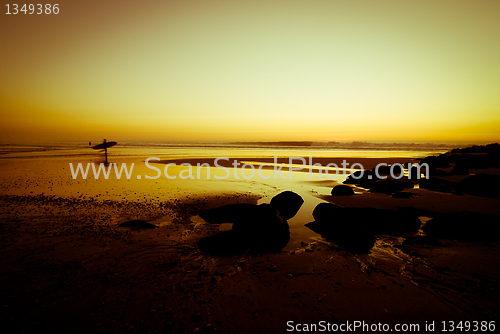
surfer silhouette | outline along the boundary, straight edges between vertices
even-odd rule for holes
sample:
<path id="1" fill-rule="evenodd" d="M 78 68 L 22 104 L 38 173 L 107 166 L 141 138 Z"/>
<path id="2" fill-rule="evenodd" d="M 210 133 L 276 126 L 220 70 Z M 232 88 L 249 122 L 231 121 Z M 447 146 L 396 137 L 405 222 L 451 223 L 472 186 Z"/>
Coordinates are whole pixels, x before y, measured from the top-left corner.
<path id="1" fill-rule="evenodd" d="M 106 139 L 103 139 L 103 143 L 97 145 L 92 147 L 93 149 L 100 150 L 104 150 L 105 156 L 105 162 L 106 166 L 108 164 L 107 155 L 107 148 L 114 146 L 118 143 L 114 141 L 109 142 L 108 143 Z M 89 143 L 90 145 L 90 142 Z"/>

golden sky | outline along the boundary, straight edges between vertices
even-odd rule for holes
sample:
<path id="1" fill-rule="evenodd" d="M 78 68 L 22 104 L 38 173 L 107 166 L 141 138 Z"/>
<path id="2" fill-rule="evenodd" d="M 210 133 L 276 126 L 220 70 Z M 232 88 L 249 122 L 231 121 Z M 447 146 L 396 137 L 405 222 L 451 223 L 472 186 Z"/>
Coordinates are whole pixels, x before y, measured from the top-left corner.
<path id="1" fill-rule="evenodd" d="M 4 4 L 0 20 L 0 142 L 83 140 L 204 140 L 307 140 L 330 141 L 370 140 L 383 141 L 500 141 L 500 0 L 281 0 L 180 0 L 168 1 L 146 0 L 58 0 L 60 11 L 58 15 L 8 14 Z"/>

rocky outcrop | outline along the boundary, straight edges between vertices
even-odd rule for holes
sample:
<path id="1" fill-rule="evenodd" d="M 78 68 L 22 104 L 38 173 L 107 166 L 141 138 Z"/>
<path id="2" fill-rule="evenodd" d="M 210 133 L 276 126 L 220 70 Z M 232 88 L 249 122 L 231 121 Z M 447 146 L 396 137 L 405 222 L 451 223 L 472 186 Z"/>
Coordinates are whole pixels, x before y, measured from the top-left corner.
<path id="1" fill-rule="evenodd" d="M 336 185 L 333 189 L 332 188 L 331 195 L 336 196 L 343 196 L 354 195 L 354 191 L 353 190 L 350 186 L 346 185 Z"/>
<path id="2" fill-rule="evenodd" d="M 438 217 L 429 220 L 422 229 L 427 234 L 434 237 L 450 239 L 469 240 L 496 240 L 499 238 L 498 233 L 498 228 L 500 225 L 500 217 L 495 215 L 482 214 L 466 211 L 450 214 L 442 214 Z"/>
<path id="3" fill-rule="evenodd" d="M 408 199 L 412 198 L 416 196 L 416 194 L 411 192 L 397 191 L 391 195 L 391 198 L 400 199 Z"/>
<path id="4" fill-rule="evenodd" d="M 456 183 L 451 181 L 446 180 L 434 177 L 430 177 L 429 179 L 421 179 L 419 183 L 419 188 L 424 189 L 441 192 L 450 193 L 455 192 L 456 188 Z"/>
<path id="5" fill-rule="evenodd" d="M 290 219 L 295 216 L 302 205 L 304 201 L 301 196 L 291 191 L 285 191 L 273 197 L 270 203 L 273 206 L 277 209 L 285 220 Z"/>
<path id="6" fill-rule="evenodd" d="M 469 171 L 465 164 L 456 164 L 450 172 L 449 175 L 469 175 Z"/>
<path id="7" fill-rule="evenodd" d="M 456 187 L 458 191 L 477 196 L 495 198 L 500 198 L 500 194 L 499 190 L 500 184 L 500 175 L 488 174 L 484 173 L 480 173 L 468 177 L 459 182 Z"/>
<path id="8" fill-rule="evenodd" d="M 375 239 L 375 235 L 379 234 L 400 235 L 404 233 L 416 231 L 421 224 L 419 218 L 415 215 L 399 211 L 370 208 L 359 208 L 343 207 L 330 203 L 319 203 L 313 211 L 314 222 L 305 225 L 329 240 L 346 248 L 357 252 L 368 251 L 374 245 Z"/>
<path id="9" fill-rule="evenodd" d="M 385 180 L 378 180 L 370 185 L 370 192 L 390 194 L 406 189 L 410 189 L 414 188 L 414 184 L 410 181 L 406 179 L 387 179 Z"/>
<path id="10" fill-rule="evenodd" d="M 199 215 L 205 222 L 213 224 L 232 223 L 232 233 L 223 235 L 229 235 L 238 241 L 238 247 L 248 247 L 261 250 L 278 250 L 284 247 L 287 243 L 290 236 L 289 228 L 287 220 L 295 216 L 302 204 L 303 200 L 300 195 L 289 191 L 285 191 L 273 197 L 270 204 L 232 204 L 213 209 L 209 209 L 203 212 Z M 206 240 L 201 243 L 206 248 L 207 242 Z M 227 244 L 234 245 L 234 243 L 229 242 Z"/>
<path id="11" fill-rule="evenodd" d="M 378 178 L 373 171 L 369 170 L 365 170 L 363 171 L 357 171 L 347 177 L 345 181 L 342 183 L 347 184 L 353 184 L 358 185 L 364 188 L 369 188 L 370 184 L 376 181 Z"/>

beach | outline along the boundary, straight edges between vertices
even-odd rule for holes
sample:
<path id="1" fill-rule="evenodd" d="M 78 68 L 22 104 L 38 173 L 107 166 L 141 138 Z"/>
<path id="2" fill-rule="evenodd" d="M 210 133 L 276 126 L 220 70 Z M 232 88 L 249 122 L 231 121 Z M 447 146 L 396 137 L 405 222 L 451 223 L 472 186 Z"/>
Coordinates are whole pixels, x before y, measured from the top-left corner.
<path id="1" fill-rule="evenodd" d="M 315 220 L 313 212 L 318 203 L 330 203 L 353 210 L 368 207 L 379 210 L 394 210 L 414 214 L 423 223 L 445 214 L 459 214 L 465 211 L 499 218 L 500 199 L 450 191 L 446 192 L 417 187 L 407 190 L 415 195 L 411 198 L 393 198 L 388 194 L 353 185 L 353 196 L 332 196 L 331 189 L 347 180 L 343 175 L 319 178 L 318 169 L 290 170 L 288 164 L 283 167 L 284 177 L 275 178 L 274 155 L 281 165 L 290 157 L 312 157 L 315 163 L 358 163 L 371 170 L 379 164 L 416 163 L 425 156 L 441 154 L 449 150 L 421 151 L 394 150 L 336 151 L 317 149 L 262 147 L 193 147 L 127 149 L 117 146 L 114 154 L 111 148 L 108 159 L 112 163 L 134 165 L 134 177 L 129 179 L 72 177 L 69 164 L 101 163 L 104 156 L 84 150 L 9 151 L 0 158 L 0 227 L 3 236 L 1 262 L 2 327 L 14 333 L 50 331 L 56 333 L 121 332 L 144 333 L 281 333 L 293 330 L 316 332 L 329 325 L 366 324 L 371 332 L 383 332 L 383 324 L 396 331 L 396 325 L 407 325 L 408 332 L 434 331 L 442 332 L 461 323 L 485 325 L 488 332 L 500 309 L 498 288 L 500 251 L 498 237 L 485 238 L 433 237 L 431 243 L 418 238 L 427 234 L 421 229 L 397 235 L 376 234 L 374 246 L 367 252 L 354 252 L 305 226 Z M 199 247 L 200 240 L 216 235 L 232 226 L 206 223 L 200 216 L 205 210 L 238 203 L 263 204 L 284 191 L 293 191 L 305 200 L 296 216 L 288 220 L 290 239 L 282 249 L 268 252 L 249 249 L 213 254 Z M 226 178 L 214 178 L 219 173 L 212 163 L 217 156 L 257 166 L 269 164 L 260 170 L 269 180 L 258 176 L 247 178 L 228 164 L 223 164 L 230 172 Z M 471 175 L 483 173 L 500 176 L 500 168 L 492 166 L 470 169 L 467 175 L 447 175 L 440 178 L 457 183 Z M 179 178 L 187 164 L 207 163 L 212 167 L 203 167 L 198 178 L 195 169 L 193 178 Z M 155 170 L 144 165 L 147 157 L 159 157 L 150 164 L 162 171 L 162 177 L 154 178 Z M 169 171 L 176 179 L 165 178 L 164 167 L 170 163 Z M 476 222 L 471 220 L 469 229 L 474 230 Z M 450 173 L 452 166 L 440 170 Z"/>

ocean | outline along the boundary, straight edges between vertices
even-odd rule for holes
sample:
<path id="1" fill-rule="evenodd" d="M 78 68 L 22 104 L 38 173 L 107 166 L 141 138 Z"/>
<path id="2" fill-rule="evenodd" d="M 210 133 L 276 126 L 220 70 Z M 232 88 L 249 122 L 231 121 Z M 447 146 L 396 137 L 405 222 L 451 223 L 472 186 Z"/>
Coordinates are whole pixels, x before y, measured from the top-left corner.
<path id="1" fill-rule="evenodd" d="M 195 158 L 236 157 L 242 158 L 297 157 L 352 158 L 416 158 L 444 153 L 456 147 L 456 144 L 431 143 L 387 143 L 353 142 L 346 143 L 334 142 L 239 142 L 213 143 L 205 142 L 183 143 L 173 143 L 156 141 L 137 141 L 135 142 L 120 142 L 108 150 L 108 155 L 115 157 L 157 157 L 169 159 Z M 89 144 L 80 142 L 54 142 L 56 143 L 33 144 L 0 144 L 0 159 L 11 158 L 66 157 L 74 156 L 85 157 L 94 157 L 103 153 L 97 150 L 92 150 L 91 147 L 100 143 Z"/>

